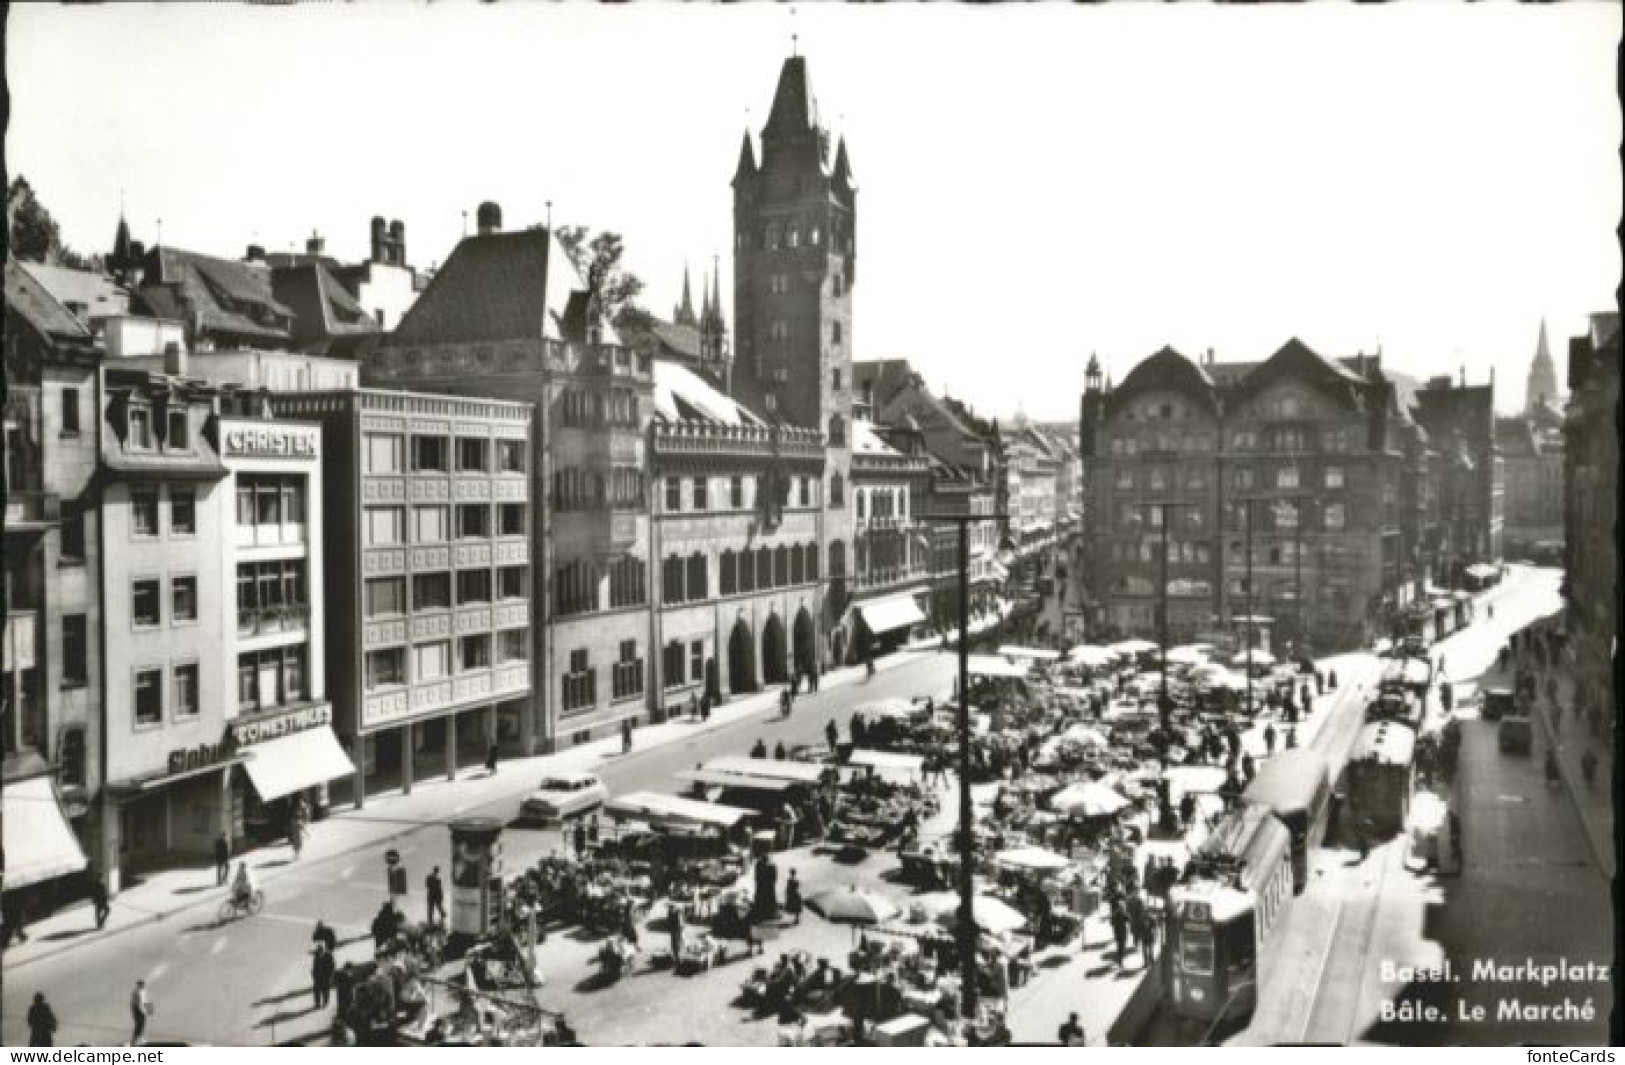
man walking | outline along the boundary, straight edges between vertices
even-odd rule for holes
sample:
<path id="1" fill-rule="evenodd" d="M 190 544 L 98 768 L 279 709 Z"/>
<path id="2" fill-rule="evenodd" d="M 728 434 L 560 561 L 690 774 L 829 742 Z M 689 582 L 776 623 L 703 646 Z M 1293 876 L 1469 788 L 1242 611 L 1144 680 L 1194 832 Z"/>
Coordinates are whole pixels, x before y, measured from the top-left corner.
<path id="1" fill-rule="evenodd" d="M 1086 1039 L 1084 1030 L 1080 1023 L 1078 1013 L 1074 1012 L 1069 1015 L 1067 1021 L 1058 1029 L 1058 1042 L 1064 1047 L 1077 1047 L 1086 1045 Z"/>
<path id="2" fill-rule="evenodd" d="M 1128 922 L 1121 905 L 1114 902 L 1110 912 L 1110 922 L 1114 941 L 1116 948 L 1116 960 L 1120 967 L 1124 963 L 1126 956 L 1128 933 Z"/>
<path id="3" fill-rule="evenodd" d="M 43 993 L 37 992 L 27 1013 L 27 1024 L 30 1032 L 30 1047 L 54 1047 L 54 1034 L 58 1026 L 57 1020 Z"/>
<path id="4" fill-rule="evenodd" d="M 1277 738 L 1277 733 L 1272 724 L 1267 724 L 1263 733 L 1263 737 L 1266 747 L 1266 754 L 1273 755 Z"/>
<path id="5" fill-rule="evenodd" d="M 621 734 L 622 742 L 622 753 L 626 754 L 631 752 L 633 745 L 633 733 L 632 722 L 630 718 L 625 718 L 622 722 Z"/>
<path id="6" fill-rule="evenodd" d="M 485 767 L 487 776 L 493 776 L 497 774 L 499 757 L 499 746 L 494 736 L 488 740 L 485 763 Z"/>
<path id="7" fill-rule="evenodd" d="M 96 926 L 98 931 L 103 928 L 110 913 L 110 906 L 107 887 L 101 878 L 97 877 L 92 879 L 90 892 Z"/>
<path id="8" fill-rule="evenodd" d="M 824 732 L 826 740 L 832 753 L 836 751 L 838 740 L 838 728 L 832 719 L 825 724 Z"/>
<path id="9" fill-rule="evenodd" d="M 224 886 L 229 874 L 231 851 L 230 843 L 225 834 L 221 833 L 217 837 L 213 846 L 213 853 L 217 878 L 217 886 Z"/>
<path id="10" fill-rule="evenodd" d="M 154 1006 L 149 997 L 145 980 L 137 980 L 130 998 L 130 1008 L 133 1026 L 130 1045 L 134 1046 L 139 1045 L 146 1028 L 148 1019 L 154 1012 Z"/>
<path id="11" fill-rule="evenodd" d="M 315 1008 L 323 1009 L 329 1004 L 335 973 L 335 959 L 323 944 L 318 944 L 313 957 L 311 973 Z"/>
<path id="12" fill-rule="evenodd" d="M 446 913 L 444 902 L 444 889 L 439 867 L 435 866 L 425 880 L 427 915 L 427 922 L 432 925 L 445 923 Z"/>
<path id="13" fill-rule="evenodd" d="M 338 971 L 334 978 L 334 988 L 336 992 L 336 1015 L 340 1020 L 344 1020 L 350 1012 L 356 978 L 352 963 L 346 962 Z"/>

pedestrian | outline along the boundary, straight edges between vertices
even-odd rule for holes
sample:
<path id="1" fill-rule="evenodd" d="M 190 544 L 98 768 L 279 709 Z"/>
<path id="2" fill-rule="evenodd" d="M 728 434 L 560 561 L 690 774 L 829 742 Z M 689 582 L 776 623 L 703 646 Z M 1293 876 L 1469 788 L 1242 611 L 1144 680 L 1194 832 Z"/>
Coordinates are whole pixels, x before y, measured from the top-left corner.
<path id="1" fill-rule="evenodd" d="M 1370 832 L 1372 826 L 1368 819 L 1361 818 L 1355 821 L 1354 829 L 1361 862 L 1365 861 L 1369 856 L 1371 843 Z"/>
<path id="2" fill-rule="evenodd" d="M 130 1008 L 132 1020 L 132 1034 L 130 1042 L 131 1046 L 139 1045 L 146 1028 L 148 1019 L 154 1014 L 155 1008 L 149 996 L 145 980 L 137 980 L 130 998 Z"/>
<path id="3" fill-rule="evenodd" d="M 674 903 L 668 903 L 668 923 L 670 950 L 673 957 L 674 968 L 679 967 L 682 961 L 682 954 L 684 923 L 681 909 Z"/>
<path id="4" fill-rule="evenodd" d="M 315 1008 L 322 1009 L 326 1007 L 331 999 L 331 995 L 335 974 L 335 962 L 333 954 L 327 950 L 324 945 L 318 944 L 315 950 L 311 969 L 313 997 Z"/>
<path id="5" fill-rule="evenodd" d="M 712 705 L 712 695 L 708 692 L 702 696 L 700 703 L 701 722 L 708 722 L 711 715 Z"/>
<path id="6" fill-rule="evenodd" d="M 313 942 L 324 948 L 331 953 L 336 952 L 337 944 L 337 936 L 333 929 L 325 924 L 324 920 L 319 918 L 311 938 Z"/>
<path id="7" fill-rule="evenodd" d="M 698 721 L 700 714 L 699 702 L 697 696 L 691 692 L 688 703 L 688 711 L 687 715 L 690 721 Z"/>
<path id="8" fill-rule="evenodd" d="M 764 741 L 759 737 L 749 752 L 749 757 L 753 759 L 766 759 L 767 755 L 767 749 Z"/>
<path id="9" fill-rule="evenodd" d="M 370 930 L 374 941 L 376 953 L 382 953 L 394 938 L 398 930 L 398 913 L 391 902 L 384 902 L 372 922 Z"/>
<path id="10" fill-rule="evenodd" d="M 781 717 L 789 717 L 792 711 L 793 701 L 790 687 L 781 689 L 779 701 Z"/>
<path id="11" fill-rule="evenodd" d="M 1295 725 L 1289 727 L 1286 734 L 1285 748 L 1288 750 L 1296 749 L 1298 745 Z"/>
<path id="12" fill-rule="evenodd" d="M 626 754 L 631 752 L 633 745 L 633 726 L 630 717 L 622 720 L 621 732 L 622 744 L 622 753 Z"/>
<path id="13" fill-rule="evenodd" d="M 1064 1047 L 1077 1047 L 1086 1045 L 1086 1039 L 1084 1030 L 1080 1023 L 1078 1013 L 1072 1012 L 1065 1023 L 1058 1029 L 1058 1042 Z"/>
<path id="14" fill-rule="evenodd" d="M 773 752 L 773 759 L 783 761 L 787 759 L 787 750 L 782 740 L 776 743 Z"/>
<path id="15" fill-rule="evenodd" d="M 836 751 L 838 742 L 838 728 L 832 719 L 826 723 L 824 732 L 828 745 L 832 753 Z"/>
<path id="16" fill-rule="evenodd" d="M 26 1016 L 30 1037 L 30 1047 L 54 1047 L 54 1035 L 58 1026 L 57 1020 L 43 993 L 37 992 Z"/>
<path id="17" fill-rule="evenodd" d="M 500 748 L 494 736 L 488 738 L 485 760 L 485 768 L 487 776 L 495 776 L 498 770 L 499 754 Z"/>
<path id="18" fill-rule="evenodd" d="M 1447 815 L 1450 834 L 1450 846 L 1453 859 L 1458 871 L 1463 868 L 1464 843 L 1461 820 L 1457 811 L 1452 808 Z"/>
<path id="19" fill-rule="evenodd" d="M 229 874 L 231 851 L 229 840 L 225 834 L 221 833 L 216 838 L 213 848 L 213 853 L 217 878 L 217 886 L 224 886 Z"/>
<path id="20" fill-rule="evenodd" d="M 575 852 L 579 858 L 585 858 L 587 847 L 585 818 L 577 820 L 573 830 L 573 837 Z"/>
<path id="21" fill-rule="evenodd" d="M 803 903 L 801 887 L 798 871 L 792 869 L 785 886 L 785 909 L 791 918 L 793 924 L 799 925 L 801 911 Z"/>
<path id="22" fill-rule="evenodd" d="M 26 921 L 24 896 L 19 892 L 14 892 L 4 896 L 0 904 L 0 923 L 3 923 L 3 930 L 0 930 L 0 947 L 8 947 L 14 937 L 20 942 L 28 942 L 28 937 L 24 928 Z"/>
<path id="23" fill-rule="evenodd" d="M 1133 930 L 1135 939 L 1143 957 L 1146 969 L 1156 964 L 1156 933 L 1154 920 L 1148 908 L 1141 906 L 1136 909 L 1133 920 Z"/>
<path id="24" fill-rule="evenodd" d="M 427 915 L 427 920 L 431 925 L 445 923 L 446 915 L 444 900 L 444 889 L 439 867 L 435 866 L 425 880 Z"/>
<path id="25" fill-rule="evenodd" d="M 1263 732 L 1263 737 L 1266 747 L 1266 754 L 1273 755 L 1277 738 L 1277 734 L 1272 724 L 1267 724 Z"/>
<path id="26" fill-rule="evenodd" d="M 96 926 L 98 931 L 104 927 L 110 912 L 109 895 L 104 881 L 99 877 L 94 877 L 91 882 L 90 893 Z"/>
<path id="27" fill-rule="evenodd" d="M 1326 679 L 1323 671 L 1318 669 L 1315 671 L 1316 691 L 1316 695 L 1323 695 L 1326 688 Z"/>
<path id="28" fill-rule="evenodd" d="M 345 1020 L 350 1012 L 356 980 L 355 971 L 352 962 L 346 962 L 336 973 L 334 979 L 334 990 L 336 994 L 336 1017 L 340 1020 Z"/>
<path id="29" fill-rule="evenodd" d="M 1128 922 L 1121 905 L 1114 900 L 1110 913 L 1110 922 L 1114 941 L 1116 948 L 1116 962 L 1121 966 L 1125 960 L 1127 947 L 1128 933 Z"/>
<path id="30" fill-rule="evenodd" d="M 1337 690 L 1338 684 L 1338 679 L 1335 669 L 1328 670 L 1327 683 L 1327 687 L 1333 691 Z"/>

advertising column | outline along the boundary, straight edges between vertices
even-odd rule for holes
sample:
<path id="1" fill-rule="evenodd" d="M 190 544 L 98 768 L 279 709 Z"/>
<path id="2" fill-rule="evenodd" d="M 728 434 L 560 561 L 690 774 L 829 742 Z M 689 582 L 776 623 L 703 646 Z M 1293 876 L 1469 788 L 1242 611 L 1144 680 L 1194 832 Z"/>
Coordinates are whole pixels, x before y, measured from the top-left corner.
<path id="1" fill-rule="evenodd" d="M 449 825 L 452 839 L 452 878 L 450 932 L 453 939 L 460 940 L 484 936 L 495 930 L 500 920 L 502 904 L 501 820 L 478 817 L 459 820 Z"/>

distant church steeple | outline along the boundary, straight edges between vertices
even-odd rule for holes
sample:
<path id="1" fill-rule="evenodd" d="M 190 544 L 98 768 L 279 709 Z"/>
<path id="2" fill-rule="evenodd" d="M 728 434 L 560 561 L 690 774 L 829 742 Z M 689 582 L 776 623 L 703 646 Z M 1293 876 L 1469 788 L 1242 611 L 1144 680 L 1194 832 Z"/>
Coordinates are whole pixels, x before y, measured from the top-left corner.
<path id="1" fill-rule="evenodd" d="M 691 295 L 689 271 L 685 263 L 683 279 L 683 285 L 681 302 L 673 313 L 674 324 L 694 327 L 698 325 L 694 312 Z"/>
<path id="2" fill-rule="evenodd" d="M 1552 407 L 1559 398 L 1555 367 L 1549 352 L 1546 324 L 1542 317 L 1536 351 L 1527 380 L 1525 413 L 1533 413 L 1539 409 Z"/>

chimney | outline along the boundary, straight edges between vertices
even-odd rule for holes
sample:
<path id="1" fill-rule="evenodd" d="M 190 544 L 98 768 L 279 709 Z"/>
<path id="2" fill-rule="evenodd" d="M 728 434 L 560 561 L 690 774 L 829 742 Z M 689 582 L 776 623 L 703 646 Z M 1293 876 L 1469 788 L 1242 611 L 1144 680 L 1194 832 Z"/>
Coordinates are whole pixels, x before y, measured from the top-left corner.
<path id="1" fill-rule="evenodd" d="M 306 246 L 307 253 L 311 255 L 320 255 L 324 253 L 325 241 L 314 229 L 311 236 L 307 239 Z"/>
<path id="2" fill-rule="evenodd" d="M 404 266 L 406 262 L 406 235 L 404 223 L 399 220 L 393 220 L 389 226 L 389 239 L 391 254 L 391 262 L 396 265 Z"/>
<path id="3" fill-rule="evenodd" d="M 485 201 L 480 204 L 477 210 L 477 231 L 479 235 L 485 235 L 501 231 L 502 226 L 501 209 L 494 201 Z"/>
<path id="4" fill-rule="evenodd" d="M 170 376 L 181 377 L 186 376 L 188 364 L 187 354 L 181 343 L 170 341 L 164 345 L 164 373 Z"/>
<path id="5" fill-rule="evenodd" d="M 1213 347 L 1209 346 L 1206 350 L 1205 359 L 1205 364 L 1209 369 L 1215 365 L 1215 352 Z"/>
<path id="6" fill-rule="evenodd" d="M 263 245 L 251 244 L 247 246 L 244 258 L 246 262 L 253 263 L 264 263 L 266 259 L 266 253 Z"/>
<path id="7" fill-rule="evenodd" d="M 382 263 L 386 261 L 386 221 L 380 216 L 374 216 L 371 221 L 370 230 L 371 261 L 375 263 Z"/>

